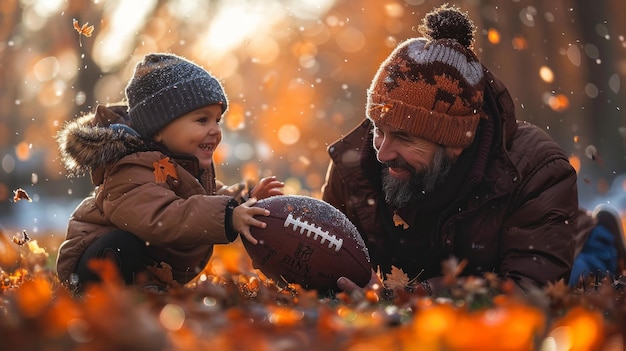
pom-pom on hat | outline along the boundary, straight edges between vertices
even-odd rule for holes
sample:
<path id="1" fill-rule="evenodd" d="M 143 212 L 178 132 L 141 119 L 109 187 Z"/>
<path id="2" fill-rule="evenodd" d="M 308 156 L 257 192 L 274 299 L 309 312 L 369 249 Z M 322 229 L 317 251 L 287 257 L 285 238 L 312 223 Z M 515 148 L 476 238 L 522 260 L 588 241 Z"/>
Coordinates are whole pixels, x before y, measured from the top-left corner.
<path id="1" fill-rule="evenodd" d="M 368 91 L 367 108 L 367 116 L 376 123 L 387 124 L 421 138 L 446 146 L 465 148 L 472 144 L 480 119 L 487 115 L 481 110 L 485 85 L 483 67 L 472 50 L 475 28 L 468 16 L 457 8 L 444 5 L 425 15 L 419 30 L 426 37 L 409 39 L 399 44 L 379 68 Z"/>
<path id="2" fill-rule="evenodd" d="M 149 138 L 170 122 L 184 114 L 207 105 L 220 104 L 223 114 L 227 109 L 227 97 L 219 81 L 203 68 L 188 60 L 177 55 L 164 53 L 152 53 L 145 56 L 135 67 L 133 76 L 125 90 L 132 126 L 143 138 Z"/>

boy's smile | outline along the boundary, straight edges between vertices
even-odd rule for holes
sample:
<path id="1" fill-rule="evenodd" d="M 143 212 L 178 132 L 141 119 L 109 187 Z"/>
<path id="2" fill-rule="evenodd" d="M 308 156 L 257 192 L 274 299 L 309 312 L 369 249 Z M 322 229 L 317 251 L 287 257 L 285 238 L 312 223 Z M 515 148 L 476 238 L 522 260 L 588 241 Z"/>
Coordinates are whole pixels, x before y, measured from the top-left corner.
<path id="1" fill-rule="evenodd" d="M 202 168 L 207 168 L 211 167 L 213 154 L 222 139 L 222 132 L 219 123 L 221 120 L 222 112 L 221 105 L 217 104 L 213 104 L 196 109 L 177 118 L 163 128 L 154 136 L 154 140 L 165 145 L 170 152 L 189 154 L 196 156 Z"/>

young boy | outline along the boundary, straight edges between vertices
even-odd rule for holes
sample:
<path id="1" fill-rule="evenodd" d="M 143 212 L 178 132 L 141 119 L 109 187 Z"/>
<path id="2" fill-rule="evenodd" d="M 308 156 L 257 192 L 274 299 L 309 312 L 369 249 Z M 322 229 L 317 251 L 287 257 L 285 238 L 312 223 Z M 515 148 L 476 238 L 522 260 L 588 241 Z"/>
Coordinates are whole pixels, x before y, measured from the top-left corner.
<path id="1" fill-rule="evenodd" d="M 265 227 L 265 223 L 252 217 L 256 215 L 269 216 L 269 211 L 253 206 L 257 199 L 282 194 L 283 183 L 272 177 L 264 178 L 246 195 L 237 187 L 226 187 L 215 179 L 213 155 L 222 138 L 220 123 L 229 103 L 220 83 L 203 68 L 181 57 L 171 54 L 148 54 L 136 65 L 133 76 L 126 88 L 127 106 L 97 107 L 95 112 L 67 123 L 57 135 L 62 160 L 71 177 L 90 173 L 96 191 L 78 206 L 69 220 L 66 239 L 59 248 L 57 269 L 60 281 L 76 291 L 89 283 L 99 281 L 99 277 L 88 264 L 93 258 L 108 259 L 114 263 L 126 284 L 141 284 L 154 283 L 155 276 L 147 278 L 149 269 L 165 263 L 172 268 L 173 279 L 180 284 L 186 284 L 201 271 L 212 254 L 213 245 L 233 242 L 239 233 L 252 243 L 257 243 L 250 233 L 250 226 Z"/>

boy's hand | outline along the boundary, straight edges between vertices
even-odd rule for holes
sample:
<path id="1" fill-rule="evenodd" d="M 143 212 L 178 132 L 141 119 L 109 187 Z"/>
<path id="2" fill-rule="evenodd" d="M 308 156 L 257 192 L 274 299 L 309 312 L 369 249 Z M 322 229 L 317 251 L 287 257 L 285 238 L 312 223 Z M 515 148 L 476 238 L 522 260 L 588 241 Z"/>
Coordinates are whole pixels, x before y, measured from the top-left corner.
<path id="1" fill-rule="evenodd" d="M 269 197 L 277 195 L 283 195 L 282 189 L 284 186 L 284 182 L 278 181 L 274 175 L 270 177 L 262 178 L 256 186 L 251 190 L 250 194 L 251 198 L 263 199 Z"/>
<path id="2" fill-rule="evenodd" d="M 233 209 L 232 227 L 249 241 L 255 245 L 259 242 L 252 235 L 250 231 L 250 226 L 262 228 L 266 228 L 266 223 L 254 218 L 255 215 L 269 216 L 270 212 L 269 210 L 258 207 L 253 207 L 257 200 L 256 198 L 252 198 Z"/>

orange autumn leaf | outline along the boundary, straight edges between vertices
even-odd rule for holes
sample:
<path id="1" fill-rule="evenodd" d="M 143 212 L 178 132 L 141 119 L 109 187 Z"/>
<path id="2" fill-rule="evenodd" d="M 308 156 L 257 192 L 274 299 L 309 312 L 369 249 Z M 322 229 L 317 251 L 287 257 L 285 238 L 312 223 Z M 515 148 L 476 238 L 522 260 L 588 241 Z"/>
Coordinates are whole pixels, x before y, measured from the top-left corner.
<path id="1" fill-rule="evenodd" d="M 162 261 L 159 265 L 154 265 L 146 267 L 158 280 L 172 287 L 179 287 L 180 285 L 173 277 L 172 268 L 170 265 Z"/>
<path id="2" fill-rule="evenodd" d="M 597 311 L 590 310 L 581 306 L 575 306 L 551 326 L 549 336 L 561 340 L 570 344 L 571 346 L 570 350 L 574 351 L 591 350 L 599 350 L 604 341 L 603 329 L 605 329 L 604 320 L 601 313 Z"/>
<path id="3" fill-rule="evenodd" d="M 446 304 L 432 304 L 432 300 L 419 301 L 425 305 L 420 306 L 413 317 L 413 322 L 410 329 L 414 335 L 420 335 L 420 345 L 426 350 L 430 350 L 441 349 L 442 338 L 448 329 L 454 324 L 457 317 L 457 311 L 453 306 Z"/>
<path id="4" fill-rule="evenodd" d="M 75 330 L 81 325 L 76 325 L 82 321 L 82 312 L 76 300 L 75 301 L 67 290 L 63 289 L 59 289 L 55 292 L 56 298 L 54 302 L 46 312 L 42 319 L 52 335 L 60 335 L 69 330 Z M 83 321 L 82 324 L 87 323 Z"/>
<path id="5" fill-rule="evenodd" d="M 445 260 L 441 263 L 443 276 L 444 276 L 444 281 L 446 285 L 453 285 L 467 264 L 467 260 L 464 259 L 459 262 L 457 258 L 453 257 Z"/>
<path id="6" fill-rule="evenodd" d="M 296 309 L 280 306 L 267 306 L 268 312 L 268 321 L 272 324 L 281 327 L 285 327 L 297 325 L 304 318 L 304 313 Z"/>
<path id="7" fill-rule="evenodd" d="M 121 277 L 117 268 L 114 263 L 110 260 L 106 259 L 94 259 L 96 258 L 90 260 L 87 264 L 88 268 L 97 274 L 105 285 L 108 285 L 118 287 L 123 285 L 122 277 Z"/>
<path id="8" fill-rule="evenodd" d="M 204 269 L 208 275 L 239 274 L 253 270 L 252 261 L 243 248 L 242 240 L 238 240 L 229 245 L 221 245 L 215 246 L 213 255 L 211 259 Z M 262 272 L 256 271 L 259 276 L 263 276 Z"/>
<path id="9" fill-rule="evenodd" d="M 47 257 L 48 253 L 46 252 L 45 248 L 40 247 L 37 241 L 38 240 L 31 240 L 26 243 L 26 245 L 30 253 L 37 255 L 42 255 Z"/>
<path id="10" fill-rule="evenodd" d="M 23 283 L 16 295 L 17 304 L 21 312 L 28 317 L 34 317 L 42 313 L 45 307 L 47 307 L 52 300 L 53 295 L 51 282 L 45 278 L 41 277 L 38 277 L 32 280 L 28 280 Z"/>
<path id="11" fill-rule="evenodd" d="M 470 311 L 464 308 L 455 308 L 453 318 L 449 318 L 443 334 L 443 344 L 453 350 L 482 350 L 486 351 L 493 350 L 501 351 L 508 350 L 533 350 L 534 344 L 545 328 L 546 321 L 541 309 L 522 303 L 519 300 L 502 295 L 493 298 L 494 305 L 492 308 Z"/>
<path id="12" fill-rule="evenodd" d="M 386 288 L 394 290 L 401 290 L 405 288 L 409 282 L 409 279 L 407 274 L 403 272 L 403 270 L 392 265 L 391 269 L 391 273 L 387 274 L 385 279 L 383 283 Z"/>
<path id="13" fill-rule="evenodd" d="M 16 202 L 20 201 L 21 200 L 27 200 L 28 202 L 32 202 L 32 200 L 27 193 L 23 189 L 19 188 L 16 190 L 14 190 L 14 196 L 13 201 Z"/>
<path id="14" fill-rule="evenodd" d="M 174 164 L 170 162 L 170 157 L 166 157 L 153 163 L 155 179 L 156 183 L 165 183 L 167 179 L 167 176 L 169 176 L 176 180 L 178 178 L 176 170 Z"/>
<path id="15" fill-rule="evenodd" d="M 91 36 L 94 30 L 94 26 L 93 25 L 89 26 L 87 22 L 80 26 L 77 20 L 73 18 L 73 26 L 76 31 L 81 35 L 83 35 L 87 37 Z"/>
<path id="16" fill-rule="evenodd" d="M 409 227 L 408 223 L 396 213 L 394 213 L 393 218 L 394 225 L 397 227 L 401 225 L 404 230 L 408 229 Z"/>
<path id="17" fill-rule="evenodd" d="M 14 267 L 18 260 L 18 253 L 7 236 L 0 227 L 0 267 L 6 270 Z"/>
<path id="18" fill-rule="evenodd" d="M 558 299 L 562 300 L 568 297 L 570 293 L 570 289 L 568 285 L 563 278 L 556 282 L 548 282 L 547 286 L 546 286 L 545 290 L 547 297 L 554 299 Z"/>
<path id="19" fill-rule="evenodd" d="M 249 298 L 253 298 L 257 296 L 260 290 L 260 286 L 261 284 L 258 278 L 254 277 L 247 277 L 243 275 L 239 275 L 236 283 L 238 287 L 239 293 L 243 296 Z"/>
<path id="20" fill-rule="evenodd" d="M 75 30 L 79 33 L 79 43 L 82 48 L 82 43 L 81 39 L 83 35 L 86 37 L 91 37 L 95 27 L 93 25 L 89 26 L 87 22 L 80 26 L 77 20 L 73 18 L 73 26 Z"/>
<path id="21" fill-rule="evenodd" d="M 14 243 L 20 246 L 22 246 L 30 241 L 30 238 L 25 230 L 23 230 L 21 235 L 20 237 L 16 236 L 13 236 L 12 239 Z"/>

